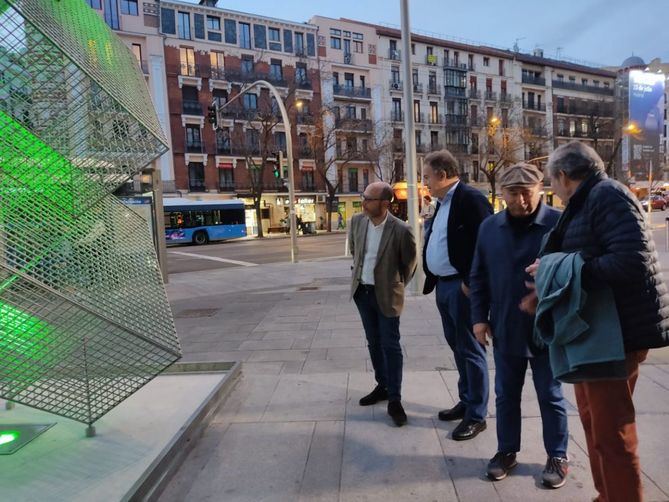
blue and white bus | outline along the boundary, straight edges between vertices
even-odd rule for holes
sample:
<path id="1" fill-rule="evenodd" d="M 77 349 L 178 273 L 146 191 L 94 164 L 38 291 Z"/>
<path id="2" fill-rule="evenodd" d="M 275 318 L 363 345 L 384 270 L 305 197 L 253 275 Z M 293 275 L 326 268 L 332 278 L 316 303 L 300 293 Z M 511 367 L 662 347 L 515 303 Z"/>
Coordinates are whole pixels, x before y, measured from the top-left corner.
<path id="1" fill-rule="evenodd" d="M 182 198 L 166 198 L 162 201 L 164 205 L 165 236 L 167 244 L 193 243 L 199 245 L 214 241 L 244 237 L 247 235 L 246 230 L 244 202 L 240 200 L 208 201 L 198 201 Z"/>

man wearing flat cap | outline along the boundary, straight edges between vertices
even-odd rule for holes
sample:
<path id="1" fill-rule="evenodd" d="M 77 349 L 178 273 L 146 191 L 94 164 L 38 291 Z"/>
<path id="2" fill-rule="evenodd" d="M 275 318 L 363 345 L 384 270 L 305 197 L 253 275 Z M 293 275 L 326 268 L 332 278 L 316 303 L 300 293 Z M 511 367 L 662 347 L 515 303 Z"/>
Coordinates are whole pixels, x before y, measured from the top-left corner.
<path id="1" fill-rule="evenodd" d="M 551 488 L 559 488 L 566 483 L 568 430 L 565 404 L 560 384 L 552 375 L 547 349 L 537 347 L 533 342 L 534 317 L 521 310 L 520 304 L 530 292 L 532 278 L 525 272 L 525 268 L 534 262 L 539 253 L 543 238 L 558 221 L 561 212 L 540 202 L 543 174 L 536 166 L 520 162 L 508 168 L 502 173 L 500 183 L 507 208 L 485 220 L 480 227 L 470 278 L 471 313 L 474 333 L 478 342 L 485 346 L 492 339 L 496 373 L 495 379 L 498 451 L 488 464 L 487 475 L 493 482 L 505 478 L 510 470 L 517 465 L 516 454 L 520 451 L 521 435 L 521 395 L 528 364 L 531 368 L 543 424 L 543 440 L 548 459 L 542 475 L 543 484 Z"/>

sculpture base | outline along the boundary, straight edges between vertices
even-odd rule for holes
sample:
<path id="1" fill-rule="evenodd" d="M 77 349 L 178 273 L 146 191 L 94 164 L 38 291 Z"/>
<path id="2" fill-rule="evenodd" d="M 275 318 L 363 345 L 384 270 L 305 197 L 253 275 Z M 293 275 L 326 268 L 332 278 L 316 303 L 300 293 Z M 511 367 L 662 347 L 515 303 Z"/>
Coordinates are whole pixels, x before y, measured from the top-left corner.
<path id="1" fill-rule="evenodd" d="M 149 499 L 155 498 L 171 475 L 179 466 L 211 418 L 213 413 L 230 391 L 239 373 L 239 364 L 225 363 L 177 363 L 164 374 L 158 377 L 95 423 L 96 436 L 85 438 L 83 424 L 16 404 L 14 409 L 5 411 L 0 400 L 0 430 L 14 430 L 17 426 L 12 424 L 42 424 L 57 422 L 48 431 L 12 455 L 0 455 L 0 484 L 3 488 L 3 500 L 32 500 L 71 501 Z"/>

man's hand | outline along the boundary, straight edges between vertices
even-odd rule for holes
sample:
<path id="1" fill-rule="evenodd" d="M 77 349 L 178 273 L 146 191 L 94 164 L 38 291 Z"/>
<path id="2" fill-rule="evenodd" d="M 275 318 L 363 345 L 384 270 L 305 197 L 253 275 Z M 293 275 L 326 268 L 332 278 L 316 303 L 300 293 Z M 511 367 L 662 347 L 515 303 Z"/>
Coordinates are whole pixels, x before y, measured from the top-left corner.
<path id="1" fill-rule="evenodd" d="M 523 297 L 519 305 L 520 310 L 528 314 L 535 315 L 538 303 L 538 298 L 536 292 L 536 287 L 534 282 L 525 282 L 526 287 L 530 290 L 529 294 Z M 528 269 L 533 266 L 532 264 Z"/>
<path id="2" fill-rule="evenodd" d="M 534 278 L 535 277 L 539 267 L 540 262 L 540 258 L 537 258 L 534 263 L 533 263 L 526 268 L 525 271 Z"/>
<path id="3" fill-rule="evenodd" d="M 461 285 L 461 289 L 463 293 L 466 297 L 469 297 L 470 291 L 469 287 L 466 286 L 464 282 L 462 282 Z"/>
<path id="4" fill-rule="evenodd" d="M 488 323 L 477 323 L 473 325 L 473 329 L 476 340 L 483 346 L 490 345 L 487 338 L 488 336 L 491 340 L 493 335 L 490 327 Z"/>

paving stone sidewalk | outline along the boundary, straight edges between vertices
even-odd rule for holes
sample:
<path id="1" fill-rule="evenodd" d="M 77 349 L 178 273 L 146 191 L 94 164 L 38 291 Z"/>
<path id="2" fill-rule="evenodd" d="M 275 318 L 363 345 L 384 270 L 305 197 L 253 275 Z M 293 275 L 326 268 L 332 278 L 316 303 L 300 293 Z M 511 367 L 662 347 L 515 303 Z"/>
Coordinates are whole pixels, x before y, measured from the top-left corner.
<path id="1" fill-rule="evenodd" d="M 349 260 L 341 259 L 290 264 L 278 264 L 171 275 L 168 292 L 187 361 L 243 361 L 242 376 L 237 386 L 161 497 L 162 501 L 370 501 L 374 500 L 461 501 L 590 501 L 594 496 L 583 433 L 576 410 L 572 386 L 564 386 L 570 405 L 570 469 L 568 485 L 558 490 L 545 490 L 538 481 L 545 462 L 538 405 L 529 374 L 523 397 L 523 449 L 518 457 L 520 464 L 508 479 L 493 484 L 484 478 L 485 465 L 496 449 L 494 391 L 490 395 L 488 430 L 470 442 L 454 442 L 448 437 L 455 424 L 437 421 L 437 411 L 455 404 L 457 375 L 451 351 L 445 343 L 433 296 L 409 296 L 400 324 L 405 361 L 403 400 L 410 423 L 401 429 L 393 426 L 382 404 L 364 409 L 356 403 L 374 384 L 362 327 L 355 307 L 349 300 Z M 635 395 L 645 492 L 647 501 L 669 501 L 669 459 L 664 442 L 669 415 L 669 349 L 654 350 L 642 368 Z M 491 383 L 495 368 L 490 358 Z M 663 262 L 669 264 L 669 255 L 662 255 Z"/>

